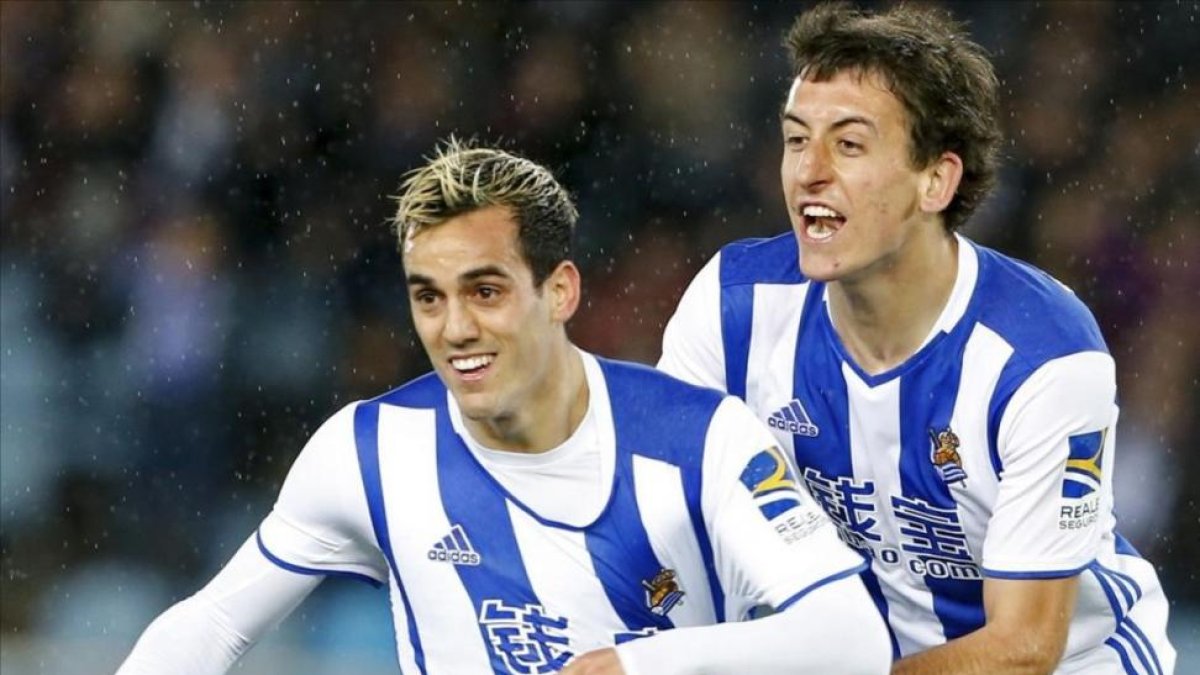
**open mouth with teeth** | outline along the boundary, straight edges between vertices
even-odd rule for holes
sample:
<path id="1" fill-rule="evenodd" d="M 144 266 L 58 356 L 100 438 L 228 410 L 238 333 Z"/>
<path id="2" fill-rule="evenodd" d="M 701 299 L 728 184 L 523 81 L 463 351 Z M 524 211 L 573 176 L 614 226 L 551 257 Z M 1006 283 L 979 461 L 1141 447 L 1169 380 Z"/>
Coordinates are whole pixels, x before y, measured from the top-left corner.
<path id="1" fill-rule="evenodd" d="M 845 217 L 827 206 L 814 204 L 804 205 L 801 211 L 803 222 L 804 232 L 807 237 L 815 241 L 821 241 L 831 238 L 841 227 L 846 221 Z"/>
<path id="2" fill-rule="evenodd" d="M 449 363 L 454 370 L 466 379 L 477 379 L 482 376 L 485 372 L 495 360 L 495 354 L 485 354 L 465 357 L 453 357 L 449 359 Z"/>

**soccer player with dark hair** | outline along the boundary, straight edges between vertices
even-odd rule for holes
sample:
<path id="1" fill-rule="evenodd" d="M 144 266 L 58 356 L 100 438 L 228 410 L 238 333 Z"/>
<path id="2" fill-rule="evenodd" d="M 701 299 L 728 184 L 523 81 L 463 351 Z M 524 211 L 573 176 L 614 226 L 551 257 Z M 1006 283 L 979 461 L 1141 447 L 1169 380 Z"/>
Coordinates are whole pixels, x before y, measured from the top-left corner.
<path id="1" fill-rule="evenodd" d="M 681 382 L 650 368 L 598 358 L 573 346 L 564 327 L 580 303 L 580 276 L 570 254 L 577 209 L 547 169 L 508 152 L 450 142 L 404 182 L 396 220 L 413 321 L 435 371 L 371 400 L 353 403 L 331 417 L 312 437 L 289 473 L 273 512 L 205 589 L 162 614 L 142 636 L 120 673 L 221 673 L 327 576 L 350 576 L 390 588 L 401 671 L 408 673 L 691 673 L 886 672 L 889 661 L 886 630 L 858 573 L 866 568 L 797 479 L 766 427 L 736 398 Z M 737 623 L 760 605 L 777 610 L 769 617 Z"/>
<path id="2" fill-rule="evenodd" d="M 879 14 L 831 3 L 802 14 L 787 36 L 794 76 L 782 113 L 782 188 L 793 231 L 771 239 L 738 241 L 723 248 L 690 284 L 665 332 L 660 368 L 676 376 L 738 395 L 772 428 L 778 442 L 794 459 L 807 487 L 837 524 L 843 538 L 872 561 L 866 582 L 891 631 L 896 673 L 1169 673 L 1176 657 L 1166 637 L 1167 604 L 1153 567 L 1113 530 L 1112 479 L 1117 417 L 1115 366 L 1092 315 L 1071 291 L 1041 271 L 976 244 L 955 232 L 984 198 L 994 180 L 1000 141 L 996 78 L 986 54 L 954 21 L 937 9 L 901 5 Z"/>

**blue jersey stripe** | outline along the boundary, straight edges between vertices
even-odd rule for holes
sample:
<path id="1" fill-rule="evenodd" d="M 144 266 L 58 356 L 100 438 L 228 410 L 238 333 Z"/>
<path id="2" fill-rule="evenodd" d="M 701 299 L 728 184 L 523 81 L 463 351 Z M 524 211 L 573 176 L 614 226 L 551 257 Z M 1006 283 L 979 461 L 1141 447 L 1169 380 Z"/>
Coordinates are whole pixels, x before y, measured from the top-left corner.
<path id="1" fill-rule="evenodd" d="M 1115 637 L 1111 637 L 1105 640 L 1105 644 L 1114 650 L 1117 654 L 1127 675 L 1140 675 L 1134 667 L 1130 658 L 1124 646 Z"/>
<path id="2" fill-rule="evenodd" d="M 394 557 L 390 539 L 378 460 L 378 431 L 379 403 L 360 403 L 355 409 L 354 426 L 356 448 L 372 526 L 379 546 L 390 566 L 407 619 L 409 641 L 414 652 L 413 659 L 422 675 L 426 673 L 425 660 L 416 620 Z"/>
<path id="3" fill-rule="evenodd" d="M 725 595 L 716 570 L 714 554 L 707 530 L 701 507 L 701 495 L 703 476 L 700 466 L 681 467 L 685 499 L 693 531 L 699 546 L 708 579 L 716 621 L 725 622 Z"/>
<path id="4" fill-rule="evenodd" d="M 951 424 L 962 375 L 962 353 L 968 333 L 961 324 L 952 335 L 943 335 L 942 354 L 957 353 L 960 358 L 912 359 L 904 368 L 908 371 L 900 382 L 900 461 L 901 494 L 907 498 L 902 506 L 894 495 L 891 502 L 900 524 L 901 545 L 909 555 L 923 560 L 927 571 L 923 579 L 932 596 L 932 606 L 948 641 L 980 629 L 986 622 L 982 599 L 982 580 L 978 578 L 957 578 L 954 573 L 940 574 L 944 570 L 975 566 L 975 561 L 969 551 L 951 486 L 972 480 L 962 472 L 962 462 L 955 443 L 946 444 L 949 451 L 935 456 L 939 435 L 953 434 Z M 915 513 L 916 517 L 907 520 L 901 513 Z M 954 536 L 942 537 L 942 531 Z M 933 342 L 924 349 L 935 348 Z"/>
<path id="5" fill-rule="evenodd" d="M 1117 624 L 1123 621 L 1125 616 L 1125 611 L 1110 583 L 1104 574 L 1099 563 L 1094 563 L 1087 568 L 1092 572 L 1108 601 L 1115 620 Z"/>
<path id="6" fill-rule="evenodd" d="M 1114 578 L 1121 581 L 1125 585 L 1132 589 L 1134 598 L 1133 602 L 1140 600 L 1143 594 L 1140 585 L 1130 576 L 1122 572 L 1102 566 L 1104 570 Z"/>
<path id="7" fill-rule="evenodd" d="M 1125 639 L 1133 649 L 1133 654 L 1146 672 L 1155 675 L 1159 675 L 1152 666 L 1140 642 L 1129 632 L 1127 628 L 1129 624 L 1128 621 L 1117 628 L 1115 635 Z"/>
<path id="8" fill-rule="evenodd" d="M 484 600 L 499 601 L 508 606 L 542 605 L 527 574 L 508 511 L 507 498 L 467 449 L 454 430 L 446 407 L 438 407 L 437 412 L 437 474 L 440 478 L 439 487 L 444 509 L 450 522 L 461 526 L 470 535 L 475 552 L 487 563 L 474 566 L 456 565 L 455 569 L 479 617 L 484 608 Z M 484 643 L 496 672 L 508 672 L 508 667 L 500 654 L 492 648 L 486 628 L 482 622 L 478 625 L 480 638 Z"/>
<path id="9" fill-rule="evenodd" d="M 754 287 L 750 285 L 736 285 L 721 288 L 721 317 L 722 337 L 725 359 L 725 371 L 726 389 L 730 394 L 744 399 L 746 394 L 746 381 L 749 346 L 753 321 L 753 301 Z"/>
<path id="10" fill-rule="evenodd" d="M 650 369 L 598 358 L 604 373 L 610 400 L 624 402 L 612 408 L 618 462 L 614 490 L 629 491 L 631 500 L 636 500 L 632 474 L 632 454 L 638 454 L 679 467 L 690 522 L 699 547 L 711 591 L 714 610 L 718 622 L 725 620 L 724 593 L 717 575 L 713 551 L 701 505 L 703 450 L 714 412 L 724 397 L 713 390 L 688 386 L 680 390 L 675 382 Z M 640 403 L 658 400 L 670 395 L 677 408 L 671 424 L 664 424 L 655 407 Z"/>
<path id="11" fill-rule="evenodd" d="M 652 625 L 660 629 L 672 629 L 673 623 L 667 616 L 651 612 L 643 582 L 649 584 L 664 567 L 654 554 L 634 496 L 631 453 L 618 453 L 619 462 L 616 493 L 605 514 L 597 523 L 585 531 L 585 540 L 598 578 L 612 606 L 627 628 L 634 632 Z M 616 569 L 610 561 L 621 561 L 622 568 Z"/>
<path id="12" fill-rule="evenodd" d="M 889 613 L 887 600 L 883 593 L 879 580 L 872 569 L 868 567 L 862 574 L 863 581 L 876 607 L 885 623 L 891 644 L 893 660 L 899 660 L 901 656 L 898 640 L 889 620 Z"/>
<path id="13" fill-rule="evenodd" d="M 1141 558 L 1140 553 L 1134 548 L 1132 544 L 1119 533 L 1114 533 L 1115 537 L 1115 550 L 1118 554 L 1131 556 Z"/>
<path id="14" fill-rule="evenodd" d="M 1144 646 L 1151 662 L 1153 666 L 1153 672 L 1162 675 L 1164 672 L 1153 645 L 1145 634 L 1136 624 L 1132 619 L 1127 619 L 1125 625 L 1130 633 L 1137 637 L 1139 643 Z"/>
<path id="15" fill-rule="evenodd" d="M 803 474 L 805 468 L 811 468 L 830 478 L 849 477 L 854 475 L 850 446 L 850 426 L 849 397 L 842 371 L 842 361 L 837 352 L 830 349 L 821 349 L 821 345 L 836 341 L 823 301 L 824 285 L 813 283 L 807 292 L 796 343 L 792 390 L 793 399 L 803 402 L 812 421 L 818 424 L 821 432 L 815 438 L 793 434 L 793 444 L 797 464 Z"/>
<path id="16" fill-rule="evenodd" d="M 1119 591 L 1121 597 L 1124 601 L 1121 606 L 1124 612 L 1129 611 L 1132 607 L 1136 600 L 1132 591 L 1126 586 L 1125 582 L 1102 565 L 1097 565 L 1096 570 L 1099 574 L 1103 575 L 1109 585 Z"/>

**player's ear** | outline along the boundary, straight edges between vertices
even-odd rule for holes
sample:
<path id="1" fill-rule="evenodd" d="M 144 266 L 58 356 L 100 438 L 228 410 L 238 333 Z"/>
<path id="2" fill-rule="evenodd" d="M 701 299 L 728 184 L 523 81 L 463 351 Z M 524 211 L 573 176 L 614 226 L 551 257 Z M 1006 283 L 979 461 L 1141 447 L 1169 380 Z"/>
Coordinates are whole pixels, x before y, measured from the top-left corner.
<path id="1" fill-rule="evenodd" d="M 937 158 L 923 171 L 920 186 L 920 208 L 927 213 L 939 213 L 945 210 L 950 204 L 962 179 L 963 171 L 962 159 L 955 153 L 947 151 Z"/>
<path id="2" fill-rule="evenodd" d="M 575 313 L 579 305 L 581 297 L 581 275 L 574 263 L 568 260 L 564 260 L 554 269 L 543 283 L 543 293 L 548 295 L 551 318 L 557 323 L 566 323 Z"/>

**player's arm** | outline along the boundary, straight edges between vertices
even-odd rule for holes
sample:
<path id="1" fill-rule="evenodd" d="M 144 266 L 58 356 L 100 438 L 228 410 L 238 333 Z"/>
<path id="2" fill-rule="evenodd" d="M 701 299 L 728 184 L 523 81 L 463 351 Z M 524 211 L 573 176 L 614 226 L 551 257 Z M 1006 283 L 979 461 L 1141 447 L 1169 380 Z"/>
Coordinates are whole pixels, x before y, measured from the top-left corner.
<path id="1" fill-rule="evenodd" d="M 253 537 L 247 541 L 218 575 L 198 593 L 174 605 L 150 624 L 118 671 L 118 675 L 157 675 L 163 673 L 176 673 L 182 675 L 206 675 L 223 673 L 267 631 L 288 615 L 319 583 L 322 577 L 296 574 L 282 569 L 266 560 Z"/>
<path id="2" fill-rule="evenodd" d="M 795 478 L 795 473 L 781 451 L 775 448 L 769 431 L 739 399 L 726 398 L 714 415 L 708 431 L 704 456 L 701 505 L 714 553 L 714 564 L 726 598 L 725 615 L 735 622 L 756 606 L 774 607 L 776 614 L 753 621 L 674 629 L 581 658 L 568 674 L 623 672 L 651 674 L 836 672 L 886 674 L 891 661 L 891 649 L 885 626 L 858 574 L 865 566 L 864 560 L 841 542 L 831 522 Z"/>
<path id="3" fill-rule="evenodd" d="M 1049 362 L 1036 371 L 1014 392 L 1002 417 L 997 440 L 1002 467 L 999 491 L 985 539 L 983 555 L 985 626 L 972 633 L 895 663 L 894 673 L 1042 673 L 1054 671 L 1064 652 L 1078 588 L 1078 575 L 1096 557 L 1103 526 L 1101 518 L 1077 517 L 1073 514 L 1098 514 L 1102 495 L 1111 489 L 1111 449 L 1115 419 L 1115 368 L 1108 354 L 1086 351 Z"/>
<path id="4" fill-rule="evenodd" d="M 908 675 L 932 673 L 985 674 L 1049 673 L 1054 670 L 1062 656 L 1078 587 L 1078 575 L 1060 579 L 1034 580 L 985 579 L 983 585 L 986 625 L 979 630 L 935 648 L 904 658 L 895 664 L 892 671 L 895 675 Z"/>
<path id="5" fill-rule="evenodd" d="M 700 386 L 726 391 L 724 350 L 721 333 L 720 280 L 720 254 L 718 253 L 701 270 L 686 289 L 675 311 L 664 330 L 662 352 L 657 368 L 673 376 Z"/>
<path id="6" fill-rule="evenodd" d="M 676 629 L 622 644 L 618 647 L 595 651 L 575 659 L 562 671 L 563 675 L 682 675 L 753 673 L 758 675 L 789 674 L 800 672 L 886 674 L 890 660 L 890 653 L 883 623 L 858 576 L 854 575 L 821 585 L 783 611 L 757 620 Z"/>
<path id="7" fill-rule="evenodd" d="M 315 433 L 296 460 L 282 488 L 274 510 L 225 567 L 202 591 L 166 611 L 149 626 L 120 670 L 120 675 L 155 673 L 209 674 L 225 672 L 257 639 L 286 616 L 329 574 L 356 577 L 377 585 L 387 579 L 387 569 L 373 541 L 353 443 L 353 404 L 333 416 Z"/>

